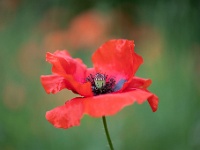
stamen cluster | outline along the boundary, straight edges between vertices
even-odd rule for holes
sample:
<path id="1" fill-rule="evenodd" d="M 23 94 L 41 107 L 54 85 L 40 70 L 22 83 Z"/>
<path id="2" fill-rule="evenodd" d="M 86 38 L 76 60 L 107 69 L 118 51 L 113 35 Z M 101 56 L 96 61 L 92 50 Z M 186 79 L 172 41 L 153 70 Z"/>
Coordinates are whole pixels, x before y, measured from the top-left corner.
<path id="1" fill-rule="evenodd" d="M 92 86 L 92 91 L 94 95 L 98 95 L 103 94 L 110 93 L 114 92 L 114 89 L 116 81 L 112 78 L 108 78 L 108 76 L 104 74 L 98 73 L 94 75 L 91 74 L 86 78 L 86 82 L 90 82 Z"/>

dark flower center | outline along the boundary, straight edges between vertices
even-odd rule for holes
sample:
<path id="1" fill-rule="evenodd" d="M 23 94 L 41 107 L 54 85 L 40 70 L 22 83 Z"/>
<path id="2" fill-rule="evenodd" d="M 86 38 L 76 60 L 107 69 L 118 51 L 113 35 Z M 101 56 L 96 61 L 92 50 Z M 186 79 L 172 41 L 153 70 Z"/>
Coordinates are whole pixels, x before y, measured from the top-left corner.
<path id="1" fill-rule="evenodd" d="M 108 76 L 104 74 L 98 73 L 94 75 L 90 74 L 86 79 L 87 83 L 89 81 L 91 83 L 92 87 L 92 91 L 94 95 L 98 95 L 102 94 L 111 93 L 115 91 L 116 81 L 112 78 L 108 78 Z"/>

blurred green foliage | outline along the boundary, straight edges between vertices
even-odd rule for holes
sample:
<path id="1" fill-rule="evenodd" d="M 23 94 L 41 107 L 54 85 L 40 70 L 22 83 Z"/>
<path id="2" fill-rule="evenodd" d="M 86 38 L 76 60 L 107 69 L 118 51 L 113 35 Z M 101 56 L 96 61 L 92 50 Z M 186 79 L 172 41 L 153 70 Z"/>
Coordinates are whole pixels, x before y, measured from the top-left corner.
<path id="1" fill-rule="evenodd" d="M 88 66 L 92 66 L 90 59 L 91 54 L 105 41 L 111 38 L 123 38 L 134 39 L 136 46 L 136 52 L 143 56 L 145 62 L 140 68 L 137 75 L 145 78 L 150 78 L 154 81 L 150 89 L 152 92 L 157 94 L 160 99 L 159 107 L 157 112 L 153 113 L 147 103 L 141 105 L 135 104 L 125 108 L 115 116 L 107 117 L 109 130 L 116 150 L 147 150 L 151 149 L 156 150 L 200 150 L 200 88 L 199 84 L 200 68 L 200 21 L 199 17 L 200 11 L 200 1 L 182 0 L 184 1 L 144 0 L 110 0 L 95 1 L 89 0 L 82 1 L 66 0 L 54 0 L 42 1 L 36 0 L 32 1 L 28 0 L 0 0 L 0 65 L 1 71 L 0 75 L 1 79 L 0 124 L 0 149 L 5 150 L 42 150 L 67 149 L 96 150 L 109 149 L 107 143 L 102 124 L 101 118 L 92 118 L 88 116 L 84 116 L 79 127 L 74 127 L 67 130 L 57 129 L 47 122 L 45 118 L 45 112 L 59 105 L 63 105 L 66 100 L 76 96 L 66 89 L 55 95 L 47 95 L 41 86 L 39 77 L 43 74 L 50 74 L 51 65 L 45 62 L 45 52 L 60 49 L 69 49 L 71 54 L 75 57 L 81 57 Z M 93 10 L 103 15 L 100 22 L 103 21 L 104 27 L 100 29 L 101 26 L 97 26 L 94 31 L 102 31 L 100 32 L 92 32 L 97 40 L 95 44 L 89 38 L 91 28 L 84 29 L 89 32 L 75 32 L 81 30 L 70 27 L 77 25 L 72 21 L 82 14 L 88 13 L 93 16 Z M 71 41 L 71 38 L 79 39 L 79 35 L 87 39 L 88 45 L 81 44 L 81 39 L 74 42 L 77 44 L 68 46 L 71 42 L 66 44 L 65 41 Z M 70 38 L 66 38 L 63 33 L 70 33 Z M 100 34 L 103 38 L 98 38 Z"/>

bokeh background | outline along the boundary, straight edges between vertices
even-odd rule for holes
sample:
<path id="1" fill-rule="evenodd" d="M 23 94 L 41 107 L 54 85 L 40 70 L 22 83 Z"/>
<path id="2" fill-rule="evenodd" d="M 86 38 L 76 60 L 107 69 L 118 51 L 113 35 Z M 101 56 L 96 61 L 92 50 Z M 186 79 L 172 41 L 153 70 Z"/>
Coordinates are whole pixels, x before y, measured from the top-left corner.
<path id="1" fill-rule="evenodd" d="M 40 83 L 40 75 L 51 74 L 51 65 L 45 62 L 45 52 L 53 52 L 58 49 L 62 50 L 67 49 L 73 57 L 80 57 L 90 67 L 92 66 L 90 58 L 92 53 L 102 44 L 109 39 L 123 38 L 128 39 L 133 39 L 136 45 L 135 50 L 138 54 L 142 55 L 144 59 L 144 63 L 137 72 L 137 76 L 145 78 L 150 78 L 154 81 L 150 88 L 152 92 L 157 94 L 160 99 L 159 107 L 157 112 L 153 113 L 150 108 L 147 102 L 141 105 L 136 104 L 127 107 L 114 116 L 107 117 L 108 125 L 113 143 L 116 150 L 200 150 L 200 144 L 200 35 L 200 1 L 196 0 L 186 0 L 178 1 L 170 0 L 166 1 L 162 0 L 103 0 L 99 1 L 91 0 L 49 0 L 45 1 L 37 0 L 0 0 L 0 99 L 0 149 L 3 150 L 79 150 L 104 150 L 109 149 L 104 132 L 101 118 L 95 118 L 85 115 L 81 122 L 81 126 L 71 128 L 67 130 L 57 129 L 45 120 L 45 112 L 55 107 L 76 96 L 72 92 L 64 90 L 55 95 L 51 94 L 46 94 Z"/>

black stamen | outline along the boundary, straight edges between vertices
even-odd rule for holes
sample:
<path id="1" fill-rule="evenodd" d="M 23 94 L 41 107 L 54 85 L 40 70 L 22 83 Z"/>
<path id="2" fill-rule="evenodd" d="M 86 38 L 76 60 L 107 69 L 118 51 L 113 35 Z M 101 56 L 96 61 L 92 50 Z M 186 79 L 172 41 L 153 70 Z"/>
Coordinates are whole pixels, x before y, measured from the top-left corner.
<path id="1" fill-rule="evenodd" d="M 98 74 L 94 75 L 90 74 L 86 79 L 86 82 L 90 82 L 92 86 L 92 91 L 94 95 L 98 95 L 103 94 L 110 93 L 114 92 L 115 83 L 116 81 L 112 78 L 108 78 L 108 76 L 104 74 L 96 73 Z"/>

